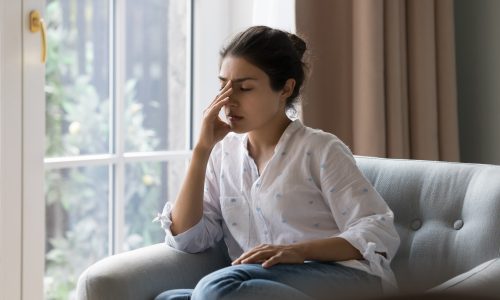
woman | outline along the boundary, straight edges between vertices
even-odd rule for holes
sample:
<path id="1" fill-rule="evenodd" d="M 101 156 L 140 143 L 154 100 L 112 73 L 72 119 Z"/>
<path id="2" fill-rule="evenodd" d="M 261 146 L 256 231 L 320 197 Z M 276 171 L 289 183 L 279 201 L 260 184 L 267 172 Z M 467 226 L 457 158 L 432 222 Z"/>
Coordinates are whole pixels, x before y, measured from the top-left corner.
<path id="1" fill-rule="evenodd" d="M 286 112 L 293 107 L 305 78 L 305 66 L 303 59 L 306 46 L 303 40 L 293 34 L 263 26 L 254 26 L 240 33 L 222 50 L 219 77 L 222 89 L 205 111 L 200 135 L 193 152 L 186 176 L 174 205 L 167 203 L 159 219 L 166 232 L 166 242 L 171 246 L 190 253 L 201 252 L 223 238 L 233 264 L 203 277 L 194 289 L 169 290 L 159 295 L 157 299 L 327 299 L 351 296 L 352 290 L 365 291 L 365 295 L 380 295 L 383 288 L 397 287 L 389 265 L 399 245 L 399 238 L 393 224 L 393 214 L 384 201 L 358 169 L 350 150 L 335 135 L 304 126 L 299 119 L 291 120 Z M 218 115 L 222 109 L 228 118 L 228 123 L 222 121 Z"/>

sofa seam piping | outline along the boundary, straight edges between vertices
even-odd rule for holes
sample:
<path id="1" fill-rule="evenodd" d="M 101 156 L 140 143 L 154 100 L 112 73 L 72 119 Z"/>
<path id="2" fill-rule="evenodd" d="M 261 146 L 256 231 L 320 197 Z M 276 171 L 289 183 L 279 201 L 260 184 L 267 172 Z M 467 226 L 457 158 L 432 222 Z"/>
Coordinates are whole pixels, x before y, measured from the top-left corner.
<path id="1" fill-rule="evenodd" d="M 480 270 L 477 271 L 467 277 L 452 285 L 444 289 L 445 290 L 447 290 L 454 287 L 459 284 L 469 279 L 479 273 L 485 270 L 495 263 L 498 259 L 498 258 L 492 261 L 487 265 Z"/>

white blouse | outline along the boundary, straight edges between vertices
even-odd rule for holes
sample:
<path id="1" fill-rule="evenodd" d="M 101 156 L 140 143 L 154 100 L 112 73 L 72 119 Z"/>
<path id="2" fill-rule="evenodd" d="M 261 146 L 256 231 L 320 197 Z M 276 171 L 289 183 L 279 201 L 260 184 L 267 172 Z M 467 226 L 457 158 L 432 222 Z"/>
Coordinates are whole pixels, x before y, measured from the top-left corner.
<path id="1" fill-rule="evenodd" d="M 397 291 L 397 284 L 390 263 L 399 246 L 400 240 L 393 223 L 393 213 L 378 193 L 360 171 L 349 148 L 333 134 L 305 126 L 297 119 L 290 123 L 278 141 L 273 155 L 259 176 L 257 167 L 247 150 L 248 134 L 230 133 L 212 149 L 207 167 L 204 192 L 204 215 L 198 223 L 186 231 L 175 236 L 170 232 L 172 203 L 167 202 L 162 212 L 155 220 L 160 222 L 166 233 L 165 243 L 175 248 L 192 253 L 203 251 L 223 238 L 228 248 L 229 257 L 233 260 L 245 252 L 261 244 L 290 244 L 338 236 L 348 241 L 362 253 L 364 259 L 336 262 L 343 265 L 362 270 L 380 277 L 385 291 Z M 386 252 L 386 258 L 374 252 Z"/>

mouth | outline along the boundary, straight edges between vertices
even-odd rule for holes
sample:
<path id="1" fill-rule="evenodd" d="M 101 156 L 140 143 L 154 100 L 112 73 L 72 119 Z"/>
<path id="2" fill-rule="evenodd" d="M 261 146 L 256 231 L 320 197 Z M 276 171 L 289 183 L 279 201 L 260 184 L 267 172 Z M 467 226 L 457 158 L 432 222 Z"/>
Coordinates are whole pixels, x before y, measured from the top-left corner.
<path id="1" fill-rule="evenodd" d="M 235 122 L 239 121 L 243 119 L 243 117 L 234 115 L 228 115 L 228 120 L 231 122 Z"/>
<path id="2" fill-rule="evenodd" d="M 232 123 L 237 122 L 243 120 L 243 117 L 231 115 L 227 116 L 227 117 L 229 121 L 230 122 Z"/>

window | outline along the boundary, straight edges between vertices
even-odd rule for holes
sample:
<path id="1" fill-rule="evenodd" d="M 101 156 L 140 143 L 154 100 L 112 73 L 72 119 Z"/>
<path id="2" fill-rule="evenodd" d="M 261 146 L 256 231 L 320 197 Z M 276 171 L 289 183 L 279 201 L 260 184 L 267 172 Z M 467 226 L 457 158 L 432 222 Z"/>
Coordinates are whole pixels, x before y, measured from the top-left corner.
<path id="1" fill-rule="evenodd" d="M 46 0 L 45 20 L 47 24 L 49 54 L 46 66 L 46 127 L 45 182 L 46 216 L 45 299 L 73 299 L 78 276 L 91 264 L 109 255 L 164 241 L 164 233 L 160 226 L 152 220 L 167 201 L 174 201 L 184 177 L 193 142 L 199 133 L 203 110 L 218 92 L 218 50 L 233 33 L 253 24 L 266 23 L 271 26 L 293 27 L 293 0 L 280 0 L 280 5 L 269 7 L 268 3 L 260 0 L 237 2 L 230 0 L 185 1 L 161 0 Z"/>
<path id="2" fill-rule="evenodd" d="M 45 182 L 46 220 L 45 299 L 72 299 L 79 275 L 89 265 L 106 256 L 160 242 L 164 239 L 164 232 L 152 220 L 165 203 L 175 197 L 183 177 L 191 146 L 191 64 L 192 10 L 190 1 L 143 0 L 47 0 L 45 15 L 49 49 L 46 67 L 46 135 Z"/>

